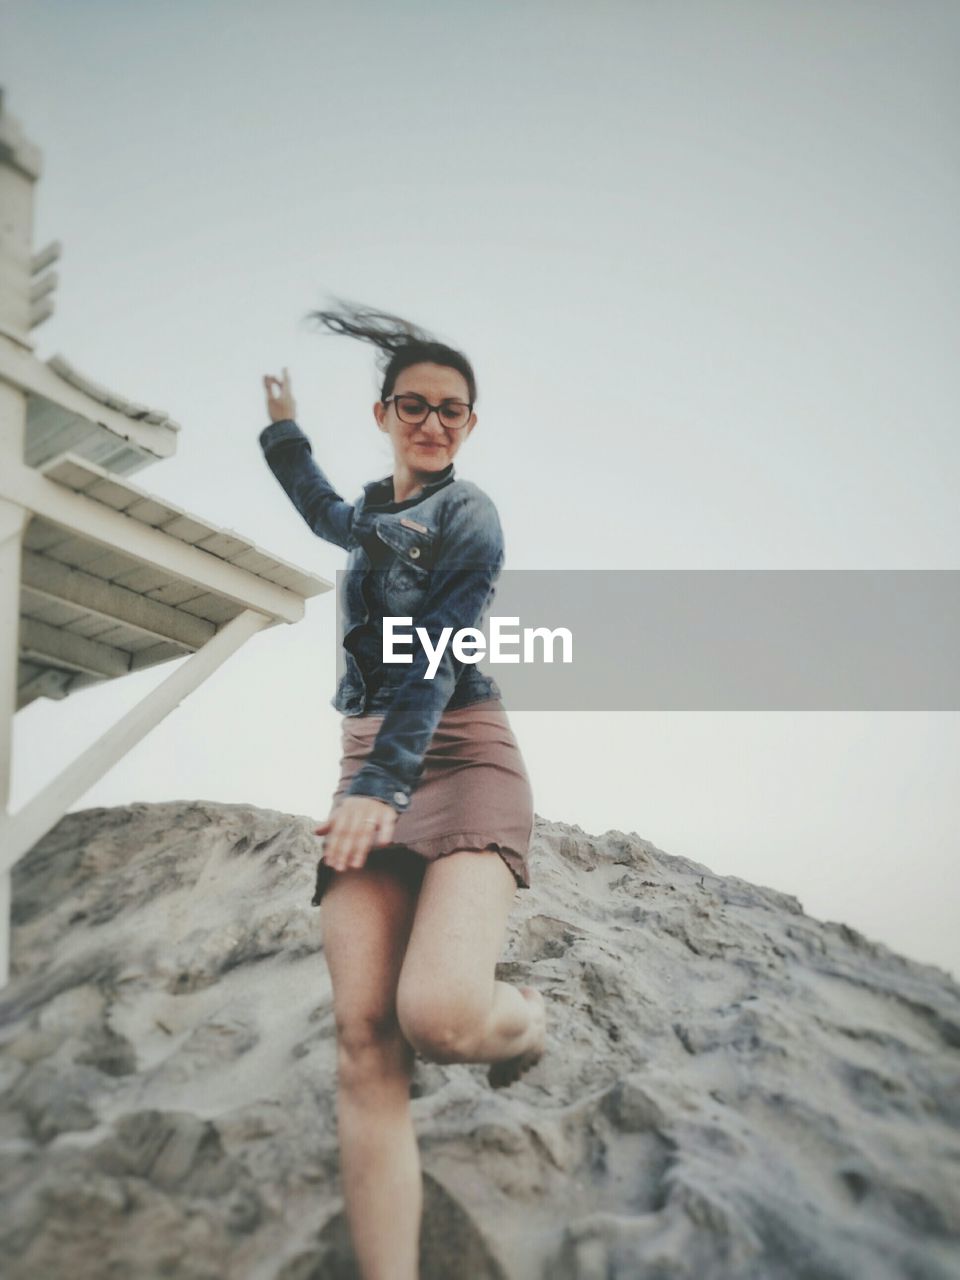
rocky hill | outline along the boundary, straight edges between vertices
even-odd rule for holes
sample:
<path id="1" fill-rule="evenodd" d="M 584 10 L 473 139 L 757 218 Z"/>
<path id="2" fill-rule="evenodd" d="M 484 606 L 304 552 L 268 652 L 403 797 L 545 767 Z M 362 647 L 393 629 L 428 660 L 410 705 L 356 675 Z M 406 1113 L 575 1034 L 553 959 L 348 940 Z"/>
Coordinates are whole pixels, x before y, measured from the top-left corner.
<path id="1" fill-rule="evenodd" d="M 943 970 L 909 961 L 846 926 L 810 919 L 796 899 L 665 853 L 631 832 L 598 835 L 538 818 L 531 862 L 534 886 L 518 895 L 499 976 L 537 986 L 548 1000 L 549 1046 L 540 1064 L 507 1090 L 491 1091 L 483 1066 L 417 1063 L 413 1102 L 425 1175 L 423 1280 L 793 1280 L 956 1280 L 960 1273 L 960 989 Z M 235 805 L 167 802 L 68 814 L 15 870 L 13 978 L 0 997 L 0 1269 L 7 1280 L 341 1280 L 354 1275 L 342 1212 L 336 1143 L 334 1029 L 318 909 L 309 906 L 317 847 L 313 819 Z"/>

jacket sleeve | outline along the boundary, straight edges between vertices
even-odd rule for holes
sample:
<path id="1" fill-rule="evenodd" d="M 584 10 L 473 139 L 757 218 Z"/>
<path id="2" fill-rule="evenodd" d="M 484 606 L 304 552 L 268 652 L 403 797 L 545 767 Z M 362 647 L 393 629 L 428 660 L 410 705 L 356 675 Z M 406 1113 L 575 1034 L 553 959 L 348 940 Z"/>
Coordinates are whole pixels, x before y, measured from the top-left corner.
<path id="1" fill-rule="evenodd" d="M 425 601 L 411 626 L 425 628 L 435 651 L 444 628 L 453 628 L 433 679 L 424 678 L 430 659 L 415 630 L 412 634 L 412 663 L 404 665 L 404 676 L 387 711 L 367 759 L 352 779 L 347 794 L 370 796 L 388 803 L 399 812 L 405 811 L 422 773 L 423 759 L 465 664 L 452 653 L 452 639 L 458 630 L 478 625 L 504 561 L 503 533 L 494 503 L 475 486 L 458 496 L 448 509 Z"/>
<path id="2" fill-rule="evenodd" d="M 269 467 L 314 534 L 349 550 L 354 542 L 352 533 L 354 507 L 340 496 L 315 461 L 309 440 L 294 420 L 282 420 L 271 423 L 260 433 L 259 441 Z"/>

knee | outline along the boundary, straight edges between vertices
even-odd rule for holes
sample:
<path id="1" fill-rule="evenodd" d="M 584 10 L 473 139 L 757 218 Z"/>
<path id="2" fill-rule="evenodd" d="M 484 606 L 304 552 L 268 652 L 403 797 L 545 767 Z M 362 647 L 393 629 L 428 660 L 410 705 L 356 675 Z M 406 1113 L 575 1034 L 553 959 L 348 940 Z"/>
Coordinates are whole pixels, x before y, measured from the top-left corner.
<path id="1" fill-rule="evenodd" d="M 341 1087 L 363 1087 L 379 1079 L 401 1075 L 408 1075 L 412 1065 L 412 1054 L 394 1012 L 378 1015 L 352 1015 L 336 1020 L 338 1077 Z"/>
<path id="2" fill-rule="evenodd" d="M 471 1060 L 471 1050 L 482 1038 L 488 1008 L 478 1000 L 461 995 L 448 999 L 435 990 L 424 993 L 403 993 L 398 996 L 397 1010 L 399 1025 L 406 1040 L 415 1051 L 427 1060 L 439 1063 L 452 1063 Z"/>

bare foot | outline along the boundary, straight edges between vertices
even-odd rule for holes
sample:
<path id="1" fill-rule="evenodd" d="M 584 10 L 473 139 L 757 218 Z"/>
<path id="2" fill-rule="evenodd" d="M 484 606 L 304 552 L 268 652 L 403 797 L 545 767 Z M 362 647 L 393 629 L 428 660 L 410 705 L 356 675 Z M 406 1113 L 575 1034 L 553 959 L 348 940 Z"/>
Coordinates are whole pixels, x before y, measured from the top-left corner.
<path id="1" fill-rule="evenodd" d="M 544 999 L 538 990 L 532 987 L 524 986 L 518 989 L 532 1005 L 528 1047 L 521 1053 L 510 1058 L 492 1064 L 488 1072 L 488 1081 L 492 1088 L 501 1088 L 514 1082 L 540 1060 L 545 1049 L 546 1039 L 546 1011 Z"/>

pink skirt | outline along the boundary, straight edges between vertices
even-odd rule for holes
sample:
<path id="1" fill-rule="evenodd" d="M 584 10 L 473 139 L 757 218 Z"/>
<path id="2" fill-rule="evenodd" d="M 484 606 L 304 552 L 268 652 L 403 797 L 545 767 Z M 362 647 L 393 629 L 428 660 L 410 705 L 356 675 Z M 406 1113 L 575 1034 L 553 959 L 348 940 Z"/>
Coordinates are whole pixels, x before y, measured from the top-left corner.
<path id="1" fill-rule="evenodd" d="M 534 825 L 533 793 L 524 762 L 501 700 L 495 697 L 443 712 L 425 757 L 422 774 L 407 810 L 398 815 L 391 844 L 371 849 L 366 865 L 388 865 L 413 882 L 418 883 L 428 862 L 462 849 L 498 853 L 512 873 L 519 888 L 530 888 L 528 856 Z M 371 716 L 343 717 L 340 779 L 330 805 L 333 811 L 347 794 L 350 780 L 368 757 L 384 716 Z M 337 872 L 320 859 L 313 905 L 318 905 L 329 882 Z"/>

